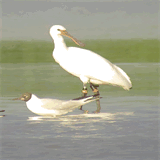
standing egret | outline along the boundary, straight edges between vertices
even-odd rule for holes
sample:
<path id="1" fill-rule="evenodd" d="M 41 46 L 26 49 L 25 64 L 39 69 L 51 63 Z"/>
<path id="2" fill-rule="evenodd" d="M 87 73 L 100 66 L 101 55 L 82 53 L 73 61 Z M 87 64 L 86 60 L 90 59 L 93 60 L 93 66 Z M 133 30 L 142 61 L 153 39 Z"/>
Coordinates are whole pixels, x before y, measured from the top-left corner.
<path id="1" fill-rule="evenodd" d="M 82 47 L 84 46 L 84 44 L 75 38 L 70 35 L 63 26 L 59 25 L 55 25 L 50 28 L 50 34 L 54 41 L 54 46 L 53 57 L 58 64 L 65 70 L 71 74 L 80 78 L 80 79 L 83 83 L 83 87 L 82 92 L 85 97 L 87 94 L 87 83 L 89 83 L 92 90 L 95 94 L 99 94 L 99 90 L 98 89 L 99 85 L 104 84 L 116 86 L 120 86 L 126 90 L 128 90 L 132 88 L 132 84 L 128 75 L 120 68 L 101 56 L 89 50 L 84 49 L 75 47 L 67 47 L 62 36 L 62 35 L 66 36 L 70 38 L 78 45 Z M 94 113 L 99 113 L 101 108 L 99 98 L 97 101 L 97 109 Z"/>

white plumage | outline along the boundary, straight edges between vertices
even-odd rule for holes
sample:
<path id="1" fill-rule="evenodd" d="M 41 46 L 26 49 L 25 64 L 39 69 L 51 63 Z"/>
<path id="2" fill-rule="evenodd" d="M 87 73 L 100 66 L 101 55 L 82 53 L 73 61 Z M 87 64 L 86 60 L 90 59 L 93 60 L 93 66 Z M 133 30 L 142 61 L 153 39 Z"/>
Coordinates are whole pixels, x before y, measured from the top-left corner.
<path id="1" fill-rule="evenodd" d="M 16 100 L 20 100 L 25 101 L 28 109 L 32 112 L 38 115 L 47 116 L 53 116 L 53 117 L 65 114 L 72 111 L 82 105 L 84 105 L 88 103 L 99 99 L 98 95 L 89 96 L 85 97 L 81 97 L 70 100 L 61 100 L 57 99 L 43 98 L 39 98 L 35 95 L 27 92 L 23 94 L 18 98 L 13 99 Z"/>
<path id="2" fill-rule="evenodd" d="M 67 47 L 63 39 L 62 35 L 64 35 L 70 38 L 77 44 L 81 46 L 84 46 L 84 44 L 71 36 L 66 30 L 63 26 L 57 25 L 53 25 L 50 30 L 50 34 L 54 41 L 55 47 L 53 53 L 53 57 L 58 64 L 65 70 L 75 76 L 79 77 L 85 87 L 87 83 L 100 84 L 109 84 L 115 86 L 119 86 L 125 89 L 125 90 L 129 90 L 132 86 L 132 84 L 128 75 L 120 68 L 101 56 L 89 50 L 84 49 L 75 47 Z"/>

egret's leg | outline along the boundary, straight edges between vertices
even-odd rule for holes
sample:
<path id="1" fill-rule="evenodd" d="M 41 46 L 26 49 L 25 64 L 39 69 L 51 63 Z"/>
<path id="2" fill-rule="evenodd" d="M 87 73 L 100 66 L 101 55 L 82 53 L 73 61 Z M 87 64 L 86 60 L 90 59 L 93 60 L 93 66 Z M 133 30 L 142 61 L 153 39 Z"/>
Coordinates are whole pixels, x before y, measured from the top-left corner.
<path id="1" fill-rule="evenodd" d="M 86 97 L 87 93 L 88 93 L 87 88 L 85 85 L 82 90 L 82 96 Z M 86 110 L 84 110 L 84 113 L 88 113 L 88 111 Z M 82 110 L 83 105 L 82 107 L 81 105 L 79 109 Z"/>
<path id="2" fill-rule="evenodd" d="M 87 90 L 87 83 L 89 82 L 89 78 L 82 74 L 81 76 L 80 74 L 80 79 L 83 83 L 83 87 L 82 92 L 83 95 L 82 96 L 86 97 L 87 93 L 88 93 Z M 80 106 L 80 110 L 82 110 L 82 106 Z M 87 112 L 83 111 L 86 113 L 88 113 L 88 110 Z"/>
<path id="3" fill-rule="evenodd" d="M 96 88 L 100 86 L 99 85 L 95 85 L 91 83 L 90 82 L 90 87 L 94 93 L 94 94 L 98 94 L 98 97 L 100 95 L 99 90 Z M 98 100 L 100 99 L 96 100 L 97 106 L 97 110 L 93 112 L 96 113 L 100 113 L 101 108 L 100 105 L 100 100 Z"/>

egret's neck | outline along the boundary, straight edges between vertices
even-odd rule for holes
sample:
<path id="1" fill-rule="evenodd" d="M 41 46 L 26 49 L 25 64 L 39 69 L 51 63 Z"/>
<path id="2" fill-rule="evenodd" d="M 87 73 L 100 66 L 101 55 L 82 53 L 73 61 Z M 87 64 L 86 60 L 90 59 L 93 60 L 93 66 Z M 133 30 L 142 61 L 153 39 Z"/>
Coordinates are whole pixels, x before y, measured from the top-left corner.
<path id="1" fill-rule="evenodd" d="M 67 47 L 62 36 L 61 35 L 57 35 L 53 37 L 52 35 L 52 37 L 54 41 L 54 50 L 52 55 L 56 62 L 59 63 L 63 61 L 64 60 L 66 59 L 64 58 L 66 55 Z"/>
<path id="2" fill-rule="evenodd" d="M 57 35 L 53 37 L 52 37 L 54 41 L 55 50 L 56 49 L 60 49 L 58 50 L 62 49 L 60 50 L 65 49 L 66 51 L 67 47 L 62 36 L 61 35 Z"/>

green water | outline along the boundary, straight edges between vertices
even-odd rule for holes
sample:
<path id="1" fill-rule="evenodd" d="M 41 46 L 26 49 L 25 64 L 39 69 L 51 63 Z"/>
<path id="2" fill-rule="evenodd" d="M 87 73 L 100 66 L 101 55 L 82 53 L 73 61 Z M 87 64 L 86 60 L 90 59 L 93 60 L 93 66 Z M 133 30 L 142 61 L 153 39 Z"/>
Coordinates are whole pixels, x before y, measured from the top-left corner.
<path id="1" fill-rule="evenodd" d="M 0 119 L 3 125 L 0 136 L 2 147 L 1 146 L 2 153 L 0 158 L 5 159 L 11 159 L 20 160 L 25 159 L 40 160 L 57 158 L 64 159 L 92 159 L 94 158 L 106 160 L 106 158 L 112 160 L 158 160 L 158 148 L 159 134 L 158 130 L 159 114 L 158 112 L 159 108 L 159 63 L 158 40 L 139 40 L 121 41 L 112 41 L 88 41 L 86 47 L 100 54 L 123 69 L 130 77 L 133 85 L 133 89 L 125 92 L 122 88 L 104 85 L 101 85 L 99 89 L 102 97 L 101 102 L 101 113 L 97 114 L 92 114 L 96 109 L 96 103 L 92 102 L 82 107 L 89 110 L 89 114 L 83 114 L 83 112 L 77 109 L 70 113 L 57 118 L 45 119 L 39 117 L 28 110 L 25 103 L 21 101 L 13 101 L 12 99 L 18 97 L 25 92 L 30 92 L 35 94 L 40 97 L 46 97 L 64 99 L 72 99 L 81 96 L 82 82 L 77 78 L 63 70 L 59 65 L 55 63 L 52 57 L 53 44 L 46 42 L 22 42 L 18 41 L 1 43 L 0 85 L 0 110 L 4 109 L 6 111 L 0 115 L 6 115 Z M 93 94 L 88 86 L 89 95 Z"/>
<path id="2" fill-rule="evenodd" d="M 39 93 L 43 96 L 44 95 L 60 94 L 63 95 L 70 95 L 80 96 L 82 87 L 82 82 L 76 77 L 72 76 L 62 69 L 60 67 L 54 60 L 52 57 L 52 53 L 54 46 L 53 42 L 37 41 L 1 41 L 1 49 L 0 56 L 1 68 L 0 72 L 1 80 L 1 95 L 6 96 L 18 94 L 26 91 L 31 92 Z M 106 96 L 111 95 L 133 96 L 136 95 L 157 95 L 159 90 L 159 75 L 158 67 L 159 57 L 159 47 L 160 41 L 155 39 L 151 40 L 146 40 L 141 39 L 137 40 L 88 40 L 84 41 L 86 45 L 85 49 L 89 49 L 99 54 L 108 59 L 112 62 L 118 64 L 131 78 L 133 85 L 133 89 L 129 92 L 125 91 L 120 88 L 108 86 L 101 86 L 100 89 L 101 93 Z M 77 46 L 71 41 L 67 41 L 67 46 Z M 88 94 L 92 94 L 91 92 Z"/>
<path id="3" fill-rule="evenodd" d="M 52 63 L 20 63 L 16 64 L 6 63 L 0 64 L 0 73 L 1 77 L 0 84 L 0 110 L 4 109 L 6 111 L 0 115 L 6 115 L 2 118 L 0 118 L 1 130 L 0 136 L 2 147 L 1 146 L 2 153 L 0 159 L 12 159 L 18 160 L 27 159 L 37 160 L 56 159 L 83 159 L 99 159 L 104 160 L 108 159 L 113 160 L 157 160 L 159 155 L 158 148 L 159 134 L 158 130 L 159 114 L 159 100 L 158 96 L 159 92 L 159 82 L 158 71 L 159 63 L 118 63 L 117 65 L 123 69 L 131 78 L 133 85 L 133 89 L 129 91 L 126 91 L 121 88 L 104 85 L 99 88 L 102 97 L 101 102 L 101 113 L 97 114 L 92 114 L 92 112 L 96 110 L 96 103 L 92 102 L 84 106 L 83 109 L 89 110 L 89 114 L 83 114 L 81 110 L 76 109 L 68 114 L 60 117 L 47 119 L 39 117 L 28 110 L 25 103 L 21 101 L 14 101 L 11 99 L 18 97 L 26 91 L 31 92 L 41 97 L 46 97 L 64 99 L 70 99 L 78 97 L 81 95 L 82 83 L 78 78 L 69 74 L 61 68 L 58 64 Z M 88 86 L 89 94 L 93 94 L 92 93 Z"/>
<path id="4" fill-rule="evenodd" d="M 160 41 L 156 39 L 149 39 L 145 40 L 141 39 L 137 40 L 131 40 L 86 40 L 82 41 L 87 45 L 83 48 L 91 50 L 94 52 L 99 54 L 114 63 L 124 63 L 151 62 L 158 62 L 160 61 L 159 56 L 159 51 Z M 50 62 L 55 63 L 52 58 L 52 53 L 54 46 L 53 42 L 39 41 L 1 41 L 0 44 L 1 45 L 0 60 L 1 63 L 43 63 Z M 66 40 L 67 47 L 68 46 L 75 46 L 77 47 L 75 43 L 70 40 Z"/>
<path id="5" fill-rule="evenodd" d="M 61 68 L 58 64 L 50 63 L 32 63 L 26 64 L 22 63 L 14 64 L 7 63 L 5 64 L 1 64 L 0 75 L 1 73 L 0 89 L 1 87 L 1 96 L 16 96 L 26 91 L 38 94 L 41 96 L 49 96 L 60 95 L 63 97 L 70 96 L 75 97 L 81 95 L 82 83 L 79 78 L 73 76 Z M 104 96 L 157 96 L 159 92 L 159 77 L 158 73 L 159 63 L 118 63 L 117 65 L 123 69 L 130 77 L 133 84 L 133 89 L 129 91 L 126 91 L 121 88 L 105 85 L 100 85 L 100 93 Z M 89 94 L 93 94 L 92 93 L 88 85 Z"/>

